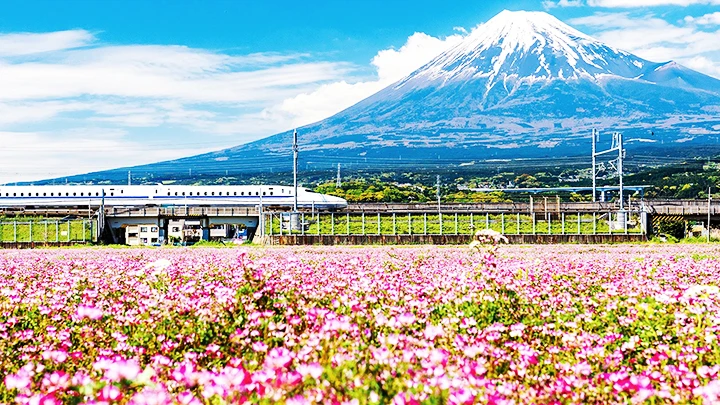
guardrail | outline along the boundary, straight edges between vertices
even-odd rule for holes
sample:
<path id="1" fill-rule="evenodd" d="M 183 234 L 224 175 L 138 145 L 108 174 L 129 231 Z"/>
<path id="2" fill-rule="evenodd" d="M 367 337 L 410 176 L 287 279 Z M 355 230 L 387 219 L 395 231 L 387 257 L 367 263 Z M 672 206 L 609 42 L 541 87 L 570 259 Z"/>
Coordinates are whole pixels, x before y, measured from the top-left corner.
<path id="1" fill-rule="evenodd" d="M 434 245 L 459 245 L 468 244 L 473 238 L 468 235 L 354 235 L 349 236 L 313 235 L 275 235 L 263 237 L 263 242 L 267 245 L 393 245 L 429 244 Z M 641 234 L 603 235 L 507 235 L 510 244 L 549 244 L 566 243 L 587 244 L 610 243 L 628 243 L 646 241 L 646 236 Z"/>
<path id="2" fill-rule="evenodd" d="M 173 207 L 108 207 L 105 211 L 105 216 L 118 217 L 182 217 L 205 216 L 258 216 L 259 212 L 257 208 L 253 207 L 192 207 L 177 206 Z"/>
<path id="3" fill-rule="evenodd" d="M 385 212 L 305 213 L 264 213 L 261 227 L 263 236 L 286 235 L 313 235 L 317 236 L 354 235 L 471 235 L 481 229 L 491 229 L 505 235 L 533 235 L 540 234 L 555 235 L 646 234 L 647 226 L 644 213 L 636 211 L 630 212 L 591 212 L 532 213 L 448 212 L 407 212 Z"/>
<path id="4" fill-rule="evenodd" d="M 0 243 L 29 244 L 35 243 L 50 244 L 66 244 L 76 242 L 86 243 L 97 240 L 95 220 L 90 219 L 69 220 L 71 221 L 50 220 L 28 221 L 0 221 Z"/>

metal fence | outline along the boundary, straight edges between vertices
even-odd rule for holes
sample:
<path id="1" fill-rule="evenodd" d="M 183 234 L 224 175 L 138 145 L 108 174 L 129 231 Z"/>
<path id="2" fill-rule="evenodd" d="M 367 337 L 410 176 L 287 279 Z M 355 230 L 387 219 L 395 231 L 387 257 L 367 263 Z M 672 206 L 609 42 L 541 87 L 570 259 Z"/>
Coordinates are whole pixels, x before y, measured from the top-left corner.
<path id="1" fill-rule="evenodd" d="M 646 216 L 640 211 L 625 212 L 609 211 L 589 213 L 585 212 L 538 213 L 481 213 L 477 212 L 463 213 L 454 212 L 442 213 L 419 213 L 415 212 L 399 213 L 375 212 L 347 213 L 264 213 L 261 228 L 265 236 L 293 234 L 304 235 L 470 235 L 481 229 L 491 229 L 506 235 L 540 234 L 561 235 L 567 234 L 586 235 L 621 234 L 646 234 Z"/>
<path id="2" fill-rule="evenodd" d="M 15 220 L 11 221 L 5 220 L 0 222 L 0 242 L 11 242 L 18 243 L 31 242 L 54 243 L 81 242 L 89 242 L 97 240 L 96 230 L 93 219 L 80 219 L 69 221 L 53 220 L 21 221 Z"/>

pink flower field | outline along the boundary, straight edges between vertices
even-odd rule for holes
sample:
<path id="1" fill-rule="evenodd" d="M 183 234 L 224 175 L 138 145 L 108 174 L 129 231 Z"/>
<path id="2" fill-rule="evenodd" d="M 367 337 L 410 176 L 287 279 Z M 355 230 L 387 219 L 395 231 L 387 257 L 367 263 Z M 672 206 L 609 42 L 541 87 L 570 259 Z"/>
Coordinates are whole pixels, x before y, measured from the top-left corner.
<path id="1" fill-rule="evenodd" d="M 107 249 L 0 251 L 0 402 L 10 404 L 153 404 L 304 403 L 408 404 L 720 403 L 720 291 L 720 252 L 709 246 L 647 246 L 590 246 L 502 247 L 496 255 L 466 247 L 273 248 L 241 249 Z"/>

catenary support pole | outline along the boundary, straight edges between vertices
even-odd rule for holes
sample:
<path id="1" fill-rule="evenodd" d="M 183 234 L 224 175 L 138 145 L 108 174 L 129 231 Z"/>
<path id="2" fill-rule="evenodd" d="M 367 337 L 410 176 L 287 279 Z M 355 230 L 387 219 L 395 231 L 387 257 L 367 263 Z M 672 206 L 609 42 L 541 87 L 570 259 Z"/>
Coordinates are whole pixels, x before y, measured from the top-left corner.
<path id="1" fill-rule="evenodd" d="M 297 180 L 298 162 L 298 151 L 297 134 L 297 130 L 294 130 L 293 135 L 293 144 L 292 148 L 293 152 L 293 166 L 294 188 L 294 199 L 293 212 L 297 212 L 298 208 L 298 184 Z"/>
<path id="2" fill-rule="evenodd" d="M 623 137 L 622 133 L 618 132 L 617 134 L 618 140 L 618 163 L 619 185 L 619 191 L 620 211 L 623 212 L 624 210 L 624 204 L 623 197 L 624 199 L 623 180 L 623 162 L 624 156 L 623 141 Z"/>
<path id="3" fill-rule="evenodd" d="M 710 237 L 711 231 L 711 225 L 710 227 L 711 221 L 711 189 L 709 186 L 708 191 L 708 206 L 707 208 L 708 212 L 707 221 L 708 227 L 707 225 L 708 230 L 707 235 L 707 242 L 709 243 L 711 239 Z"/>
<path id="4" fill-rule="evenodd" d="M 597 173 L 596 166 L 596 135 L 597 137 L 596 129 L 593 128 L 592 131 L 592 169 L 592 201 L 596 203 L 596 194 L 597 196 L 596 187 L 596 177 Z"/>

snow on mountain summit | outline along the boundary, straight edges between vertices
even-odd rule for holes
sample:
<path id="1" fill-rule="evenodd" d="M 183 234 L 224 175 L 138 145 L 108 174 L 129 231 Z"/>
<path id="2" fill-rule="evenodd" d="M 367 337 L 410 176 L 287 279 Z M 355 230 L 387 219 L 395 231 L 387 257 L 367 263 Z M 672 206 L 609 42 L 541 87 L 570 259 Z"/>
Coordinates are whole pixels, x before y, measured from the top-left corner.
<path id="1" fill-rule="evenodd" d="M 459 44 L 445 52 L 401 82 L 400 86 L 415 79 L 443 82 L 478 79 L 487 79 L 486 88 L 490 88 L 499 81 L 510 77 L 534 80 L 593 78 L 607 74 L 630 78 L 640 76 L 647 65 L 647 61 L 607 45 L 567 25 L 551 15 L 543 12 L 513 11 L 505 10 L 477 28 Z"/>
<path id="2" fill-rule="evenodd" d="M 350 107 L 321 121 L 298 129 L 303 152 L 314 170 L 331 169 L 340 161 L 363 168 L 398 167 L 383 162 L 400 162 L 413 172 L 419 162 L 461 159 L 466 162 L 504 159 L 547 158 L 590 154 L 590 133 L 594 127 L 606 132 L 623 130 L 629 150 L 662 155 L 697 150 L 713 154 L 720 149 L 720 81 L 673 62 L 651 62 L 605 44 L 567 25 L 547 13 L 504 11 L 475 29 L 460 42 L 408 76 Z M 270 157 L 286 158 L 293 131 L 288 131 L 244 145 L 156 166 L 160 170 L 175 167 L 185 170 L 195 164 L 221 172 L 229 169 L 236 171 L 238 162 L 253 162 Z M 245 171 L 258 170 L 256 164 L 249 163 Z M 116 170 L 119 177 L 127 174 L 124 168 Z"/>

